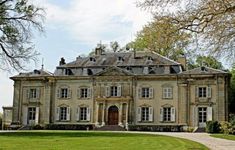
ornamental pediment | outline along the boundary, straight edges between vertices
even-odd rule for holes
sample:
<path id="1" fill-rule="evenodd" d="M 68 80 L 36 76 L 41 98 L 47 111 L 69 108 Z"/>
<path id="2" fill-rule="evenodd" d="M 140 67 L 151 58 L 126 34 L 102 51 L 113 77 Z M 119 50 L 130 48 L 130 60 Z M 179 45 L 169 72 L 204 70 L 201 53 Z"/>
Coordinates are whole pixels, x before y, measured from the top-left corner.
<path id="1" fill-rule="evenodd" d="M 133 75 L 133 74 L 125 70 L 118 67 L 112 66 L 113 67 L 109 67 L 104 70 L 101 72 L 97 74 L 94 75 L 98 76 L 122 76 Z"/>

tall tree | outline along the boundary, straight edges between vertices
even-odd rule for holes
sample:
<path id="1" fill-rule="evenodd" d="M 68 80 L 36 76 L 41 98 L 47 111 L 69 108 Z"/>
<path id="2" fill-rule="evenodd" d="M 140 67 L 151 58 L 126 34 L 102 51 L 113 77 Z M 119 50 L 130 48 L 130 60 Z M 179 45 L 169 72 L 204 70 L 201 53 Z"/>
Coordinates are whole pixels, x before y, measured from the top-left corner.
<path id="1" fill-rule="evenodd" d="M 190 35 L 182 31 L 177 30 L 177 26 L 169 22 L 168 18 L 166 17 L 161 17 L 161 19 L 157 18 L 155 19 L 147 25 L 143 27 L 143 29 L 139 32 L 137 34 L 136 40 L 128 44 L 129 45 L 133 48 L 137 50 L 143 50 L 147 48 L 148 49 L 152 51 L 154 51 L 162 55 L 172 59 L 176 59 L 177 57 L 178 56 L 185 52 L 185 50 L 190 42 L 189 40 L 190 36 Z"/>
<path id="2" fill-rule="evenodd" d="M 206 56 L 199 55 L 195 57 L 197 58 L 196 59 L 195 61 L 191 61 L 191 63 L 189 63 L 189 69 L 195 68 L 201 66 L 205 66 L 210 67 L 216 69 L 220 69 L 220 70 L 224 69 L 224 68 L 221 62 L 218 61 L 215 57 L 211 56 Z"/>
<path id="3" fill-rule="evenodd" d="M 43 27 L 44 13 L 43 9 L 29 3 L 28 0 L 0 0 L 0 69 L 7 70 L 14 69 L 18 71 L 26 68 L 25 64 L 32 60 L 36 61 L 36 57 L 38 53 L 34 48 L 34 46 L 31 41 L 33 30 L 37 30 L 41 32 L 43 31 Z"/>
<path id="4" fill-rule="evenodd" d="M 139 3 L 140 7 L 152 10 L 155 16 L 160 18 L 163 16 L 167 16 L 172 23 L 177 24 L 179 30 L 186 30 L 195 34 L 202 42 L 198 45 L 202 47 L 210 52 L 210 53 L 215 55 L 234 59 L 235 55 L 235 0 L 144 0 Z"/>

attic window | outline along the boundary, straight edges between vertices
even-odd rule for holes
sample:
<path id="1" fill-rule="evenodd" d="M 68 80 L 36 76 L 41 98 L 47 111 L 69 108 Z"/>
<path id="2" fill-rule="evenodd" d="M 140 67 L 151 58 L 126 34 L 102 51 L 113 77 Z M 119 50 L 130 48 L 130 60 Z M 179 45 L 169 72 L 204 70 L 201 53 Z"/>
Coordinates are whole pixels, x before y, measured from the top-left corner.
<path id="1" fill-rule="evenodd" d="M 126 66 L 126 70 L 131 71 L 132 69 L 132 68 L 128 66 L 127 68 Z"/>
<path id="2" fill-rule="evenodd" d="M 96 62 L 96 59 L 92 57 L 90 57 L 90 61 L 92 62 Z"/>
<path id="3" fill-rule="evenodd" d="M 87 74 L 89 75 L 93 75 L 93 73 L 91 69 L 87 69 Z"/>
<path id="4" fill-rule="evenodd" d="M 148 61 L 152 61 L 154 59 L 150 56 L 148 56 L 147 59 Z"/>
<path id="5" fill-rule="evenodd" d="M 206 72 L 207 71 L 206 67 L 202 66 L 201 69 L 202 72 Z"/>
<path id="6" fill-rule="evenodd" d="M 71 69 L 67 69 L 66 67 L 65 71 L 65 75 L 73 75 L 73 71 L 72 73 Z"/>
<path id="7" fill-rule="evenodd" d="M 38 70 L 34 70 L 34 74 L 39 74 L 42 73 Z"/>
<path id="8" fill-rule="evenodd" d="M 124 60 L 124 58 L 120 56 L 118 58 L 118 62 L 123 62 Z"/>

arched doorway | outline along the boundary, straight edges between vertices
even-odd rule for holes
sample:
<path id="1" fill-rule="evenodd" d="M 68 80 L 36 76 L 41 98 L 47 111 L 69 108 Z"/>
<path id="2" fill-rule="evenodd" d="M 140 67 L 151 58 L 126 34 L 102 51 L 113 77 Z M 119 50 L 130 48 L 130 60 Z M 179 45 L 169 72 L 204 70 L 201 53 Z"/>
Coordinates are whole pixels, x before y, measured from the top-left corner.
<path id="1" fill-rule="evenodd" d="M 118 110 L 117 106 L 111 106 L 110 108 L 109 106 L 108 113 L 108 124 L 111 125 L 118 125 Z"/>

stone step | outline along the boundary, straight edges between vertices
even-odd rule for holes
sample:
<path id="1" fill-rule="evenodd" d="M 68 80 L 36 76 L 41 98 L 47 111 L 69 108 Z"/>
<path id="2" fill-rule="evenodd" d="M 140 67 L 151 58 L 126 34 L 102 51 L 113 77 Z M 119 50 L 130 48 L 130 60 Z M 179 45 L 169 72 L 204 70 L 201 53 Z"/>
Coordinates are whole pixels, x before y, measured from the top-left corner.
<path id="1" fill-rule="evenodd" d="M 126 130 L 122 127 L 117 125 L 107 125 L 97 128 L 95 128 L 95 130 L 102 131 L 124 131 Z"/>

